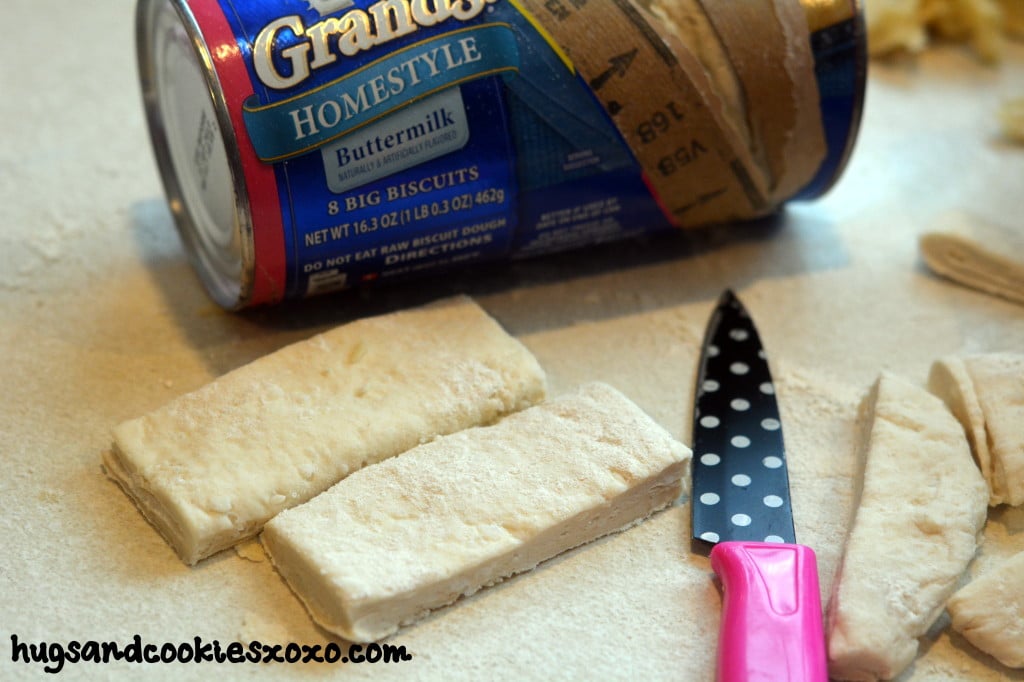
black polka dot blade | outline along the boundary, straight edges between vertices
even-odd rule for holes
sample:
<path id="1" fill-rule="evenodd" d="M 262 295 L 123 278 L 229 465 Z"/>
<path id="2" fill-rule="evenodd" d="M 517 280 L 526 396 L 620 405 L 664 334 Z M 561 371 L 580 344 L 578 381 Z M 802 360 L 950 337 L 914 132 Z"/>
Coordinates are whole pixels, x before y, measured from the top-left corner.
<path id="1" fill-rule="evenodd" d="M 723 541 L 749 541 L 794 544 L 795 538 L 781 421 L 769 366 L 757 331 L 743 304 L 728 290 L 721 298 L 708 324 L 696 386 L 693 434 L 692 525 L 694 538 L 711 543 Z"/>

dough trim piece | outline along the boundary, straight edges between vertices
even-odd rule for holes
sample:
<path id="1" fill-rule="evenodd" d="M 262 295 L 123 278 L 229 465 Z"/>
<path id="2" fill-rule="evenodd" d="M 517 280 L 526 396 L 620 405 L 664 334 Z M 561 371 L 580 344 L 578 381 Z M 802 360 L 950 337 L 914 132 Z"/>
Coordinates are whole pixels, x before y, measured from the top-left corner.
<path id="1" fill-rule="evenodd" d="M 999 107 L 998 116 L 1004 138 L 1015 144 L 1024 145 L 1024 96 L 1004 100 Z M 1024 13 L 1024 3 L 1021 3 L 1022 13 Z"/>
<path id="2" fill-rule="evenodd" d="M 351 476 L 303 506 L 282 513 L 269 523 L 260 537 L 272 561 L 319 625 L 352 641 L 376 641 L 436 609 L 577 546 L 632 525 L 675 501 L 682 492 L 691 452 L 613 387 L 590 383 L 573 394 L 509 416 L 496 424 L 442 437 Z"/>
<path id="3" fill-rule="evenodd" d="M 958 217 L 948 227 L 923 234 L 919 242 L 922 259 L 933 271 L 966 286 L 1024 304 L 1024 233 L 965 216 Z"/>
<path id="4" fill-rule="evenodd" d="M 944 401 L 963 427 L 977 464 L 990 489 L 990 505 L 994 506 L 1002 503 L 1002 493 L 994 488 L 991 457 L 986 436 L 984 414 L 975 392 L 974 385 L 963 359 L 958 357 L 947 357 L 934 362 L 929 375 L 928 389 Z"/>
<path id="5" fill-rule="evenodd" d="M 871 56 L 877 57 L 905 51 L 913 53 L 920 52 L 930 44 L 933 35 L 943 39 L 969 43 L 979 57 L 986 62 L 996 62 L 1001 58 L 1003 47 L 1003 32 L 1014 33 L 1013 17 L 1021 11 L 1012 6 L 1020 0 L 871 0 L 864 3 L 868 35 L 868 45 Z"/>
<path id="6" fill-rule="evenodd" d="M 398 454 L 439 435 L 490 422 L 544 399 L 545 375 L 533 355 L 470 299 L 461 297 L 421 308 L 358 320 L 280 350 L 229 373 L 147 415 L 121 424 L 114 431 L 114 447 L 103 456 L 105 469 L 188 565 L 256 534 L 276 513 L 307 501 L 357 469 Z"/>
<path id="7" fill-rule="evenodd" d="M 1024 668 L 1024 552 L 1020 552 L 997 567 L 987 572 L 956 592 L 947 604 L 953 629 L 960 633 L 977 648 L 991 655 L 1004 665 L 1015 668 Z"/>
<path id="8" fill-rule="evenodd" d="M 865 461 L 862 492 L 828 608 L 829 676 L 842 680 L 893 679 L 912 662 L 918 652 L 918 640 L 937 619 L 977 549 L 986 519 L 988 492 L 959 424 L 940 399 L 919 387 L 894 376 L 883 373 L 861 406 L 861 418 L 870 431 L 862 445 Z"/>
<path id="9" fill-rule="evenodd" d="M 945 400 L 966 431 L 973 451 L 990 491 L 990 506 L 1006 503 L 1015 506 L 1024 504 L 1024 355 L 1012 353 L 991 353 L 980 355 L 944 358 L 934 363 L 929 380 L 930 389 Z"/>

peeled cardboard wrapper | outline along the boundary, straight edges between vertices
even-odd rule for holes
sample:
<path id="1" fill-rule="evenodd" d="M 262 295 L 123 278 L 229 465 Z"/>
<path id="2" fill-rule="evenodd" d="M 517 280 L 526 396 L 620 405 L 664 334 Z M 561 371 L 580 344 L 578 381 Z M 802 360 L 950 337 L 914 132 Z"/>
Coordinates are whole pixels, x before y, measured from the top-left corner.
<path id="1" fill-rule="evenodd" d="M 810 43 L 809 18 L 797 0 L 745 3 L 714 0 L 619 0 L 568 7 L 539 0 L 522 0 L 521 4 L 541 22 L 601 100 L 640 163 L 656 195 L 675 222 L 684 227 L 758 217 L 772 212 L 812 180 L 825 156 L 826 147 Z M 607 75 L 611 65 L 618 67 L 612 78 Z"/>

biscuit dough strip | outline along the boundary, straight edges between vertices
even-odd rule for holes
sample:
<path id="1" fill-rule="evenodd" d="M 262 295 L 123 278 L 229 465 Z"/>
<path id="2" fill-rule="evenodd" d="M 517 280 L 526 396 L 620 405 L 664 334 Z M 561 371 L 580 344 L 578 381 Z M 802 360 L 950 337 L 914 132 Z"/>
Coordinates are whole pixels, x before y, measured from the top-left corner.
<path id="1" fill-rule="evenodd" d="M 462 297 L 421 308 L 357 320 L 260 358 L 115 429 L 113 448 L 103 456 L 105 469 L 188 565 L 258 533 L 264 523 L 279 512 L 307 501 L 354 471 L 400 453 L 437 436 L 492 421 L 541 400 L 545 393 L 545 375 L 534 357 L 470 299 Z"/>
<path id="2" fill-rule="evenodd" d="M 356 473 L 308 503 L 279 515 L 267 525 L 261 540 L 276 567 L 319 625 L 354 642 L 378 641 L 434 610 L 577 546 L 638 523 L 657 510 L 673 503 L 682 492 L 691 452 L 613 387 L 597 383 L 585 385 L 574 393 L 509 416 L 493 426 L 475 428 L 441 438 Z"/>

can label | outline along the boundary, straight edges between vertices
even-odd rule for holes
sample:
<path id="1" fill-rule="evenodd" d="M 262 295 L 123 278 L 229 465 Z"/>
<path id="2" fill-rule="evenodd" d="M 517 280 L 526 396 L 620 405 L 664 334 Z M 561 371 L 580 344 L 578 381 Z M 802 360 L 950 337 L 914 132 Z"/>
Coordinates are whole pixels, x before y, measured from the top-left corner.
<path id="1" fill-rule="evenodd" d="M 647 186 L 641 167 L 602 106 L 566 56 L 515 0 L 321 0 L 284 2 L 218 1 L 237 46 L 234 56 L 244 62 L 248 83 L 227 82 L 225 88 L 252 93 L 240 96 L 242 129 L 255 154 L 241 156 L 246 178 L 258 178 L 272 167 L 280 217 L 262 225 L 264 212 L 252 212 L 257 262 L 266 258 L 269 231 L 279 230 L 285 280 L 276 297 L 291 298 L 462 264 L 541 254 L 614 239 L 671 226 Z"/>
<path id="2" fill-rule="evenodd" d="M 178 222 L 222 301 L 231 306 L 232 283 L 241 281 L 237 305 L 268 303 L 463 265 L 546 254 L 675 227 L 689 227 L 767 215 L 790 199 L 818 197 L 837 178 L 847 159 L 858 124 L 864 77 L 863 23 L 854 0 L 835 0 L 806 6 L 797 0 L 766 0 L 762 3 L 702 2 L 701 24 L 686 30 L 717 34 L 720 39 L 707 54 L 687 48 L 672 17 L 655 18 L 648 3 L 626 0 L 140 0 L 140 6 L 159 7 L 185 21 L 165 35 L 150 27 L 151 62 L 168 71 L 150 120 L 168 117 L 177 136 L 170 146 L 155 136 L 173 197 L 193 210 Z M 235 186 L 232 222 L 217 185 L 207 184 L 211 144 L 221 134 Z M 214 95 L 200 111 L 198 136 L 189 104 L 177 105 L 186 90 Z M 185 62 L 180 32 L 201 44 L 195 64 Z"/>

